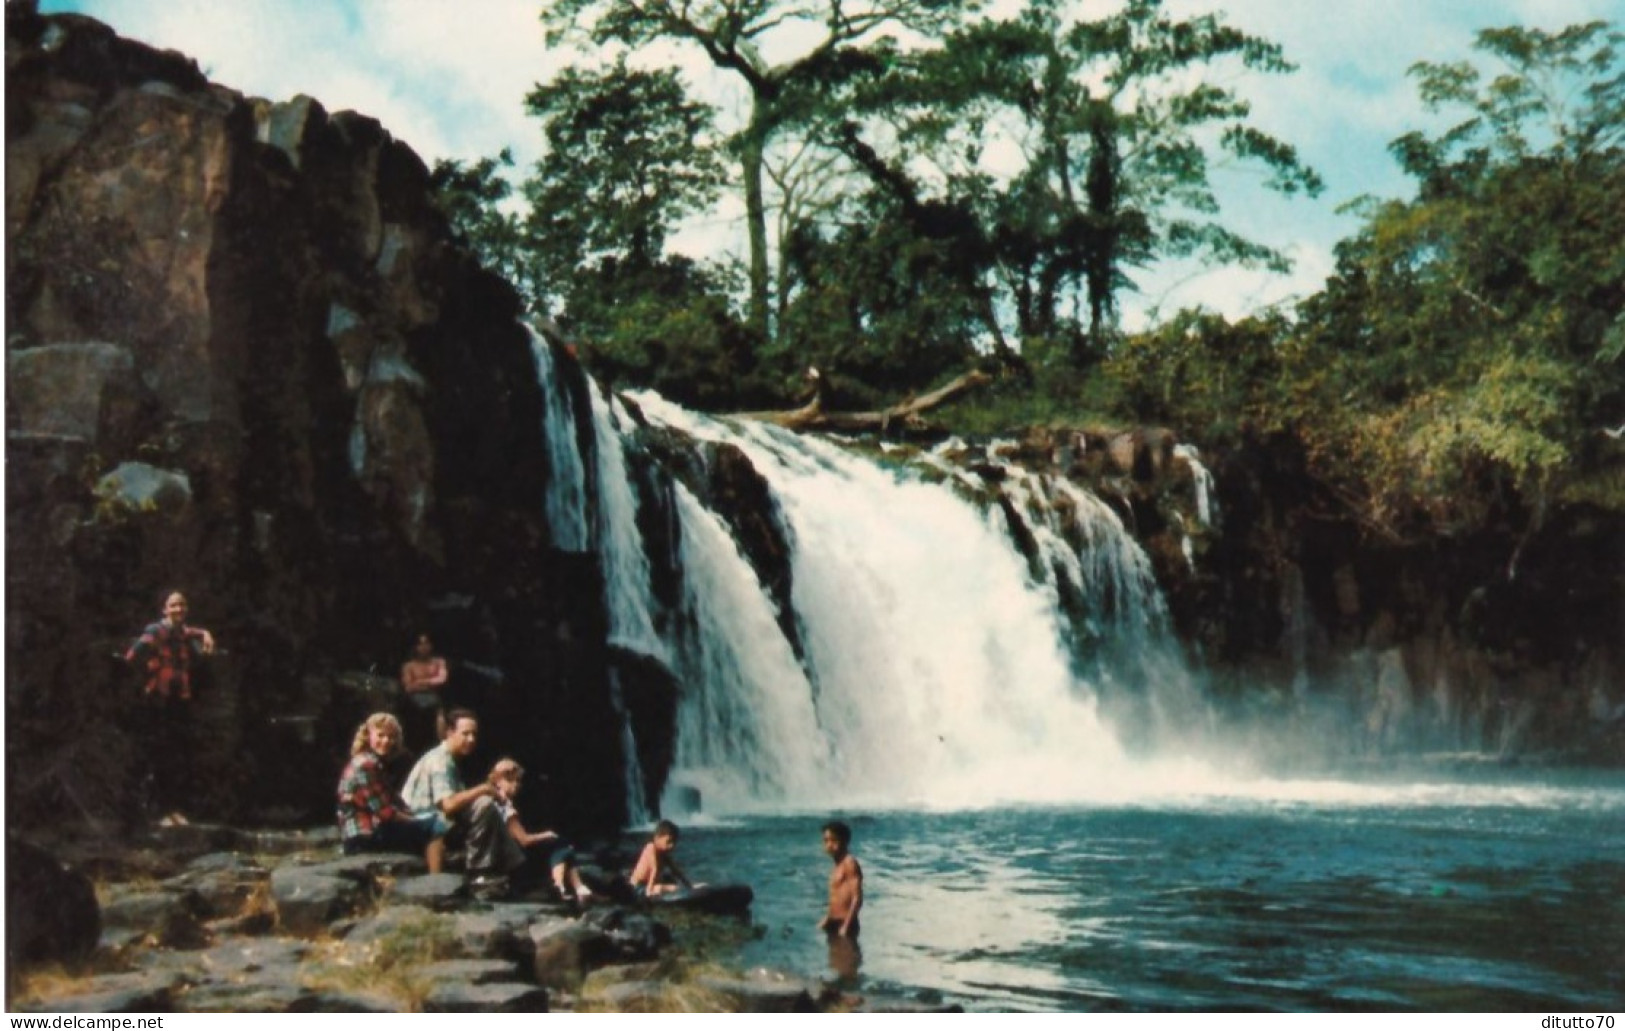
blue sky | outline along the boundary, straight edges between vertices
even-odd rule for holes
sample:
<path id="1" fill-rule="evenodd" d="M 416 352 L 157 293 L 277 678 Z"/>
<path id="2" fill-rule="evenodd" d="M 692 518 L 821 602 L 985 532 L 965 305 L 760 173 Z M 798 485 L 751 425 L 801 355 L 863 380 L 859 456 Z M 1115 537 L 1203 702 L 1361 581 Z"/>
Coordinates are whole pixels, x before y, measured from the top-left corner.
<path id="1" fill-rule="evenodd" d="M 1286 277 L 1235 269 L 1163 268 L 1141 278 L 1142 291 L 1123 305 L 1131 325 L 1151 309 L 1200 304 L 1233 316 L 1314 292 L 1331 268 L 1333 245 L 1356 225 L 1336 208 L 1359 195 L 1404 196 L 1410 189 L 1386 151 L 1387 142 L 1410 130 L 1440 124 L 1421 109 L 1405 71 L 1414 61 L 1468 58 L 1474 32 L 1481 27 L 1521 24 L 1550 29 L 1597 18 L 1625 21 L 1625 0 L 1365 0 L 1332 5 L 1310 0 L 1167 0 L 1175 15 L 1224 11 L 1230 24 L 1280 43 L 1300 69 L 1292 75 L 1223 78 L 1254 101 L 1254 123 L 1297 146 L 1328 186 L 1319 199 L 1282 200 L 1256 187 L 1256 175 L 1222 171 L 1217 178 L 1226 221 L 1244 233 L 1293 255 L 1297 267 Z M 331 110 L 350 108 L 372 115 L 429 161 L 442 157 L 477 158 L 510 146 L 525 163 L 541 157 L 539 128 L 522 112 L 522 98 L 536 82 L 548 79 L 569 57 L 546 49 L 537 0 L 41 0 L 45 12 L 76 10 L 107 22 L 123 35 L 192 55 L 215 82 L 276 101 L 307 92 Z M 743 247 L 738 212 L 725 210 L 679 237 L 679 246 L 701 257 Z M 667 56 L 703 82 L 709 72 L 696 54 L 678 49 Z M 1079 0 L 1083 10 L 1100 10 L 1108 0 Z M 724 120 L 732 113 L 724 95 Z"/>

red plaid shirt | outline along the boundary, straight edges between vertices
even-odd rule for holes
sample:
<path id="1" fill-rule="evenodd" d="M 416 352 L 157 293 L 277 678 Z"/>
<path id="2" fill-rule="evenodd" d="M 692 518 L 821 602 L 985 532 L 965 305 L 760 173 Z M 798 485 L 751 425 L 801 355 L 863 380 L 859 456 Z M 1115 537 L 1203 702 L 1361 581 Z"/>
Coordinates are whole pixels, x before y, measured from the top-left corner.
<path id="1" fill-rule="evenodd" d="M 149 625 L 127 651 L 125 659 L 128 663 L 144 660 L 147 676 L 144 692 L 168 698 L 173 691 L 182 700 L 191 699 L 190 668 L 193 651 L 191 642 L 203 639 L 206 632 L 183 625 L 173 626 L 166 620 Z"/>
<path id="2" fill-rule="evenodd" d="M 352 757 L 341 777 L 337 793 L 337 816 L 342 838 L 346 840 L 371 835 L 383 824 L 410 814 L 388 782 L 380 758 L 369 749 Z"/>

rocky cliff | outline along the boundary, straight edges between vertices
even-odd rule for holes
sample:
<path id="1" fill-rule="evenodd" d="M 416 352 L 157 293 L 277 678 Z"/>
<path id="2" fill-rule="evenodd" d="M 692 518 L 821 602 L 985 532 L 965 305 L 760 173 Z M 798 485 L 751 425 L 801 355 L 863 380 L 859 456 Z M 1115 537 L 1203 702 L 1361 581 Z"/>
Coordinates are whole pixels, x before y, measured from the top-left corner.
<path id="1" fill-rule="evenodd" d="M 197 713 L 203 732 L 193 763 L 200 815 L 308 815 L 324 806 L 353 728 L 368 710 L 394 705 L 394 675 L 415 629 L 426 628 L 453 661 L 453 679 L 487 716 L 483 755 L 511 751 L 544 776 L 565 824 L 613 824 L 621 818 L 618 728 L 605 697 L 601 590 L 591 561 L 553 549 L 542 501 L 550 472 L 540 429 L 545 401 L 515 293 L 460 251 L 431 201 L 424 162 L 369 117 L 327 112 L 310 97 L 270 104 L 209 83 L 190 59 L 120 39 L 99 22 L 8 5 L 6 26 L 7 712 L 8 799 L 13 821 L 56 812 L 129 813 L 139 744 L 126 733 L 139 679 L 115 659 L 175 587 L 189 592 L 194 621 L 213 631 L 224 653 L 207 663 Z M 560 356 L 577 392 L 585 380 Z"/>
<path id="2" fill-rule="evenodd" d="M 1400 540 L 1360 523 L 1349 505 L 1315 477 L 1291 435 L 1244 436 L 1220 443 L 1206 455 L 1212 482 L 1198 485 L 1199 469 L 1165 431 L 1143 429 L 1112 436 L 1039 433 L 1024 445 L 1029 464 L 1062 468 L 1113 502 L 1151 556 L 1179 636 L 1202 672 L 1211 702 L 1257 752 L 1311 765 L 1386 762 L 1402 756 L 1469 754 L 1481 759 L 1625 764 L 1625 518 L 1590 506 L 1565 506 L 1538 517 L 1512 497 L 1487 523 L 1461 534 Z M 1211 511 L 1205 520 L 1198 512 L 1204 492 Z"/>

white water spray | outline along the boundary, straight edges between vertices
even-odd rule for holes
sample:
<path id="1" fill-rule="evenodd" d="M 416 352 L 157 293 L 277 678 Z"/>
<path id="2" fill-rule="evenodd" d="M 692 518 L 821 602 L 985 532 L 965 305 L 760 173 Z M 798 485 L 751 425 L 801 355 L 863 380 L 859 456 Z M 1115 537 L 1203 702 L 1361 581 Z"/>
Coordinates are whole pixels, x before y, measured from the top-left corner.
<path id="1" fill-rule="evenodd" d="M 1002 512 L 983 508 L 904 469 L 886 469 L 826 442 L 751 422 L 737 428 L 684 411 L 650 393 L 635 398 L 647 416 L 701 439 L 728 442 L 742 449 L 769 483 L 793 538 L 792 593 L 806 675 L 777 677 L 772 690 L 803 693 L 810 704 L 777 702 L 778 711 L 798 722 L 776 733 L 817 743 L 811 754 L 798 753 L 795 779 L 780 762 L 752 772 L 763 781 L 805 779 L 803 763 L 812 763 L 810 796 L 790 801 L 886 804 L 985 804 L 1004 799 L 1086 798 L 1122 770 L 1122 750 L 1097 716 L 1093 690 L 1073 670 L 1054 589 L 1031 576 L 1025 560 L 1011 545 Z M 766 661 L 755 651 L 768 648 L 781 671 L 791 650 L 765 609 L 749 628 L 715 627 L 748 663 Z M 680 748 L 702 751 L 719 747 L 704 741 L 719 733 L 731 744 L 735 724 L 697 714 L 695 695 L 714 705 L 709 685 L 684 696 Z"/>

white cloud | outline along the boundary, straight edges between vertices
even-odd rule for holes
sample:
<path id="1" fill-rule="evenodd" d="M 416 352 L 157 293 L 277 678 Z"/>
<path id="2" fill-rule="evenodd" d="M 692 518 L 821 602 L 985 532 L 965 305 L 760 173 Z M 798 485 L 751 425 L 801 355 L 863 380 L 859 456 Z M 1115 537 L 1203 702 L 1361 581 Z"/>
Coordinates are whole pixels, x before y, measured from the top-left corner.
<path id="1" fill-rule="evenodd" d="M 429 162 L 441 157 L 478 158 L 511 146 L 523 165 L 540 158 L 540 128 L 522 112 L 524 95 L 559 69 L 563 56 L 546 50 L 539 0 L 241 0 L 41 0 L 44 11 L 77 9 L 106 21 L 123 35 L 190 54 L 217 83 L 278 101 L 302 92 L 318 98 L 329 110 L 354 109 L 376 118 Z M 1301 70 L 1289 76 L 1254 75 L 1231 68 L 1218 74 L 1254 102 L 1254 123 L 1298 147 L 1303 158 L 1322 173 L 1329 187 L 1322 199 L 1282 201 L 1245 174 L 1217 171 L 1226 224 L 1263 243 L 1304 256 L 1289 278 L 1234 270 L 1198 275 L 1171 293 L 1232 313 L 1246 303 L 1268 303 L 1317 284 L 1330 267 L 1330 249 L 1355 223 L 1334 208 L 1358 194 L 1401 195 L 1410 187 L 1385 150 L 1390 140 L 1411 129 L 1440 123 L 1421 109 L 1405 71 L 1414 61 L 1468 58 L 1474 31 L 1488 25 L 1533 24 L 1550 30 L 1591 18 L 1619 17 L 1618 0 L 1368 0 L 1346 4 L 1317 4 L 1302 0 L 1229 0 L 1227 22 L 1282 45 Z M 747 112 L 737 80 L 714 69 L 695 46 L 673 45 L 640 55 L 640 62 L 678 67 L 719 106 L 724 130 L 739 125 Z M 678 241 L 709 256 L 741 249 L 736 204 L 688 226 Z M 1181 17 L 1218 10 L 1217 0 L 1168 0 L 1168 14 Z M 1124 302 L 1134 312 L 1167 292 L 1166 284 Z M 788 34 L 774 44 L 788 54 L 806 43 L 805 35 Z M 1080 0 L 1079 10 L 1095 16 L 1112 6 L 1110 0 Z M 1174 268 L 1145 279 L 1172 285 L 1190 273 Z M 1017 0 L 996 0 L 1001 14 Z"/>

